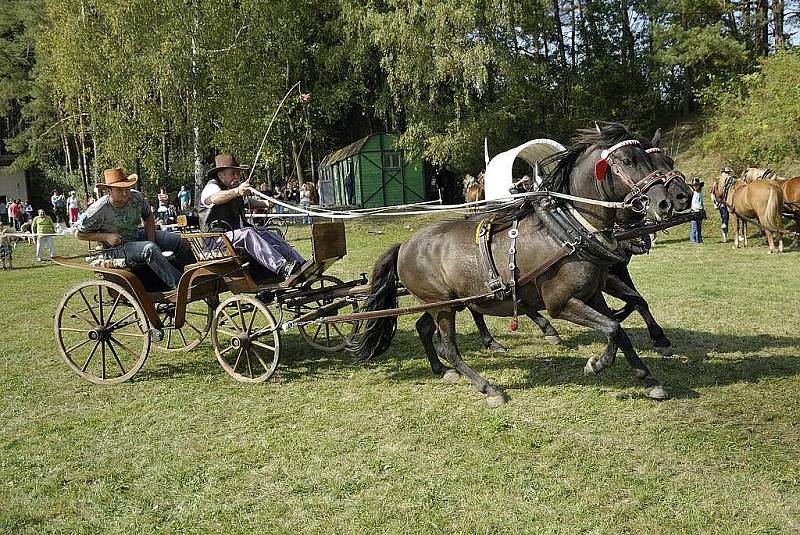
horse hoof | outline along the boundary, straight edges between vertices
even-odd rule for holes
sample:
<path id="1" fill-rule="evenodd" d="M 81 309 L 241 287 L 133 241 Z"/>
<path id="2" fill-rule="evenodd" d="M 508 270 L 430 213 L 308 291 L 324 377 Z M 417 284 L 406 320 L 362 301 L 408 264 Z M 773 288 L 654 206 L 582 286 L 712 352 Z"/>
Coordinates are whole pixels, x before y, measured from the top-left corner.
<path id="1" fill-rule="evenodd" d="M 673 347 L 669 346 L 654 346 L 654 350 L 662 356 L 665 357 L 670 357 L 674 355 Z"/>
<path id="2" fill-rule="evenodd" d="M 649 398 L 657 400 L 664 400 L 669 399 L 669 395 L 665 389 L 660 385 L 656 385 L 654 386 L 645 388 L 645 395 Z"/>
<path id="3" fill-rule="evenodd" d="M 584 370 L 584 376 L 594 375 L 595 374 L 600 373 L 598 369 L 594 367 L 593 362 L 592 360 L 589 360 L 585 366 L 583 372 Z"/>
<path id="4" fill-rule="evenodd" d="M 492 351 L 496 351 L 507 352 L 507 349 L 501 344 L 496 341 L 493 340 L 488 346 L 486 349 L 488 349 Z"/>
<path id="5" fill-rule="evenodd" d="M 457 371 L 452 369 L 447 369 L 442 376 L 443 383 L 451 384 L 455 384 L 459 382 L 461 375 Z"/>
<path id="6" fill-rule="evenodd" d="M 563 342 L 559 335 L 545 335 L 545 340 L 548 344 L 553 345 L 559 345 Z"/>
<path id="7" fill-rule="evenodd" d="M 506 399 L 504 395 L 499 393 L 494 395 L 488 396 L 486 398 L 486 402 L 490 408 L 496 408 L 501 406 L 506 403 Z"/>

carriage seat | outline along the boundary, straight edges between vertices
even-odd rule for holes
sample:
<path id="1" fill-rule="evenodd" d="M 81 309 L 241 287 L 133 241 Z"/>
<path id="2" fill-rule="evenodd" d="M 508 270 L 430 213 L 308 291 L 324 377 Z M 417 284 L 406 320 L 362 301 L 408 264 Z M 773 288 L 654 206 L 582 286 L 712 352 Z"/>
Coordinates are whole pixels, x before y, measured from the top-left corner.
<path id="1" fill-rule="evenodd" d="M 297 273 L 284 280 L 283 276 L 275 274 L 251 258 L 245 251 L 234 248 L 230 241 L 224 233 L 218 232 L 196 233 L 183 233 L 182 238 L 187 240 L 199 264 L 206 262 L 227 259 L 241 266 L 247 265 L 248 274 L 255 280 L 258 285 L 271 284 L 279 284 L 283 286 L 289 286 L 304 280 L 311 273 L 322 272 L 332 263 L 346 255 L 346 246 L 345 229 L 343 223 L 316 223 L 311 225 L 311 236 L 312 248 L 311 257 L 300 269 Z"/>

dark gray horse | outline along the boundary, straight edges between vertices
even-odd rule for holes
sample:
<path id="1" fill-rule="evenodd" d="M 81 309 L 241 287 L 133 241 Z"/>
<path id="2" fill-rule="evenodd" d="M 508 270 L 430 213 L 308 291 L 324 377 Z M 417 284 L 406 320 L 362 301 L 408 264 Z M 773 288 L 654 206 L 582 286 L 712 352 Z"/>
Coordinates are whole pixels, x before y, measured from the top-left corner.
<path id="1" fill-rule="evenodd" d="M 361 310 L 383 310 L 397 307 L 396 287 L 399 280 L 421 302 L 431 304 L 454 299 L 487 294 L 485 272 L 475 246 L 476 221 L 466 220 L 442 222 L 422 229 L 405 242 L 392 247 L 379 258 L 373 270 L 371 293 Z M 609 263 L 579 251 L 558 260 L 530 282 L 517 288 L 518 305 L 522 312 L 546 310 L 550 316 L 599 330 L 608 337 L 608 345 L 601 356 L 589 358 L 584 373 L 598 373 L 613 363 L 619 347 L 639 378 L 644 382 L 646 396 L 664 400 L 668 395 L 639 357 L 619 322 L 612 319 L 601 293 L 608 277 Z M 572 148 L 566 152 L 545 187 L 589 199 L 618 202 L 630 197 L 633 183 L 648 183 L 644 189 L 650 204 L 667 217 L 672 210 L 663 183 L 652 180 L 656 174 L 647 155 L 639 143 L 623 143 L 633 139 L 633 134 L 623 125 L 580 131 Z M 450 381 L 459 374 L 467 376 L 493 407 L 503 403 L 505 396 L 467 365 L 461 358 L 456 341 L 455 322 L 456 309 L 450 305 L 428 310 L 417 322 L 417 329 L 434 373 Z M 500 226 L 517 221 L 516 264 L 519 273 L 531 273 L 540 269 L 565 248 L 565 241 L 558 237 L 538 205 L 528 199 L 502 211 L 494 221 Z M 618 247 L 610 236 L 616 216 L 616 208 L 575 201 L 573 205 L 583 222 L 583 229 L 590 233 L 592 244 L 614 250 Z M 366 361 L 383 352 L 389 347 L 397 326 L 396 316 L 367 321 L 356 347 L 359 360 Z M 489 298 L 470 303 L 468 308 L 482 314 L 511 317 L 514 313 L 512 298 L 499 299 Z M 495 258 L 505 257 L 511 245 L 511 237 L 505 232 L 496 232 L 491 247 Z M 506 262 L 498 262 L 498 269 L 504 281 L 513 278 Z M 448 370 L 439 358 L 444 357 L 456 370 Z"/>
<path id="2" fill-rule="evenodd" d="M 611 317 L 621 323 L 633 312 L 637 311 L 643 318 L 655 350 L 665 357 L 673 354 L 671 343 L 650 311 L 648 303 L 636 288 L 629 272 L 628 266 L 633 255 L 628 251 L 625 261 L 612 265 L 609 269 L 609 277 L 603 291 L 608 294 L 625 302 L 624 307 L 613 312 Z M 676 212 L 682 212 L 690 208 L 692 192 L 681 173 L 674 171 L 674 160 L 659 148 L 660 140 L 660 128 L 651 140 L 639 137 L 639 141 L 645 149 L 653 169 L 665 172 L 667 197 Z M 556 345 L 561 343 L 561 339 L 557 331 L 547 319 L 535 311 L 526 314 L 541 330 L 547 342 Z M 482 315 L 472 310 L 473 317 L 484 346 L 488 349 L 504 351 L 505 349 L 491 334 Z M 617 217 L 623 221 L 641 219 L 644 215 L 633 213 L 618 213 Z M 655 219 L 659 216 L 650 206 L 650 217 Z"/>

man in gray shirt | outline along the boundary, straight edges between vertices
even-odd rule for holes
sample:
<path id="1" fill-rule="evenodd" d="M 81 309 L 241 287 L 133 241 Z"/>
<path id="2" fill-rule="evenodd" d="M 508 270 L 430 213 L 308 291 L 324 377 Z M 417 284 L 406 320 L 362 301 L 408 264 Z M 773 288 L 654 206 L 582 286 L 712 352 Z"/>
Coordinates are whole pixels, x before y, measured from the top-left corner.
<path id="1" fill-rule="evenodd" d="M 152 209 L 142 193 L 132 188 L 138 180 L 138 176 L 134 174 L 126 177 L 121 168 L 113 168 L 104 171 L 105 182 L 97 185 L 101 189 L 107 189 L 107 193 L 88 208 L 84 218 L 78 224 L 76 238 L 84 240 L 102 242 L 111 247 L 120 247 L 124 253 L 126 261 L 130 266 L 148 265 L 170 290 L 177 287 L 181 272 L 166 259 L 161 251 L 174 251 L 178 265 L 182 267 L 195 261 L 189 245 L 177 234 L 155 230 L 155 221 Z M 144 229 L 139 228 L 140 221 L 144 224 Z"/>

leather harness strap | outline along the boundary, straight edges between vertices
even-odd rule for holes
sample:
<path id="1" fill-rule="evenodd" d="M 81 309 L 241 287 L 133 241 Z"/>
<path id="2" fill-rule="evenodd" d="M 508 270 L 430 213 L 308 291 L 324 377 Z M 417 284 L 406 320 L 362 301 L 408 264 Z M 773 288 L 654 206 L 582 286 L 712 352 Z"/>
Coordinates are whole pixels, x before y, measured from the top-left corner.
<path id="1" fill-rule="evenodd" d="M 576 244 L 567 242 L 562 244 L 562 246 L 549 257 L 545 261 L 543 264 L 536 268 L 527 272 L 519 278 L 516 284 L 521 287 L 535 280 L 541 275 L 545 273 L 559 261 L 564 258 L 574 253 L 576 249 Z"/>
<path id="2" fill-rule="evenodd" d="M 486 286 L 493 294 L 496 299 L 502 300 L 507 290 L 507 287 L 500 276 L 493 259 L 491 252 L 491 219 L 483 219 L 479 223 L 476 229 L 476 241 L 479 247 L 479 255 L 481 259 L 487 279 Z"/>

